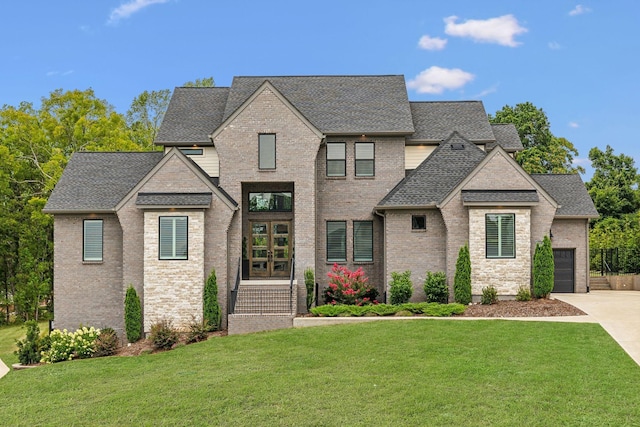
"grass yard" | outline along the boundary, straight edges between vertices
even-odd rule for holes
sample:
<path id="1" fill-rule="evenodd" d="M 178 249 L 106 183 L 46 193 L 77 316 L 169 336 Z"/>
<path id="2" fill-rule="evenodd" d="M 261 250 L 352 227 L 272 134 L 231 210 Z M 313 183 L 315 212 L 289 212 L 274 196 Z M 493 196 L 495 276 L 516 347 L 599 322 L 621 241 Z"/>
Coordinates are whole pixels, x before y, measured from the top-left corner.
<path id="1" fill-rule="evenodd" d="M 219 337 L 160 354 L 131 357 L 117 357 L 71 361 L 24 371 L 13 371 L 0 381 L 0 419 L 3 425 L 104 425 L 347 426 L 370 425 L 489 426 L 615 426 L 638 425 L 640 413 L 637 397 L 640 393 L 640 369 L 598 324 L 582 324 L 502 321 L 412 321 L 377 322 L 286 330 L 242 336 Z"/>
<path id="2" fill-rule="evenodd" d="M 16 340 L 24 338 L 26 334 L 26 326 L 2 326 L 0 329 L 0 359 L 8 366 L 18 362 L 18 357 L 12 353 L 17 349 L 15 344 Z M 40 322 L 39 325 L 41 333 L 48 331 L 48 322 Z"/>

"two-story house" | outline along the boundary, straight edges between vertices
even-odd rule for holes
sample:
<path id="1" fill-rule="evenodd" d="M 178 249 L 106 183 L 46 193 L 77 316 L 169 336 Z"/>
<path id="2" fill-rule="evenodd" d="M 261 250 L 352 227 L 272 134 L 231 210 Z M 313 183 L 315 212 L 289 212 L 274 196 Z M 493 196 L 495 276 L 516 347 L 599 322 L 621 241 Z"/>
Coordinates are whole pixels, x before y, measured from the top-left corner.
<path id="1" fill-rule="evenodd" d="M 44 209 L 54 215 L 54 277 L 55 327 L 74 328 L 80 324 L 123 329 L 123 300 L 127 286 L 134 285 L 143 301 L 144 331 L 164 317 L 182 327 L 201 314 L 204 279 L 215 269 L 219 288 L 219 298 L 230 333 L 288 326 L 296 313 L 305 312 L 304 269 L 313 268 L 320 289 L 327 285 L 327 274 L 335 263 L 363 269 L 384 300 L 391 272 L 411 270 L 415 288 L 414 300 L 423 299 L 422 286 L 426 271 L 445 271 L 451 288 L 459 249 L 468 242 L 471 256 L 473 293 L 478 296 L 485 285 L 495 285 L 502 297 L 514 296 L 520 286 L 530 286 L 534 246 L 546 235 L 552 237 L 556 266 L 556 292 L 586 292 L 588 288 L 588 220 L 598 215 L 579 175 L 529 175 L 514 161 L 514 153 L 523 148 L 514 125 L 491 125 L 481 102 L 409 102 L 403 75 L 378 76 L 235 77 L 230 87 L 176 88 L 155 141 L 164 152 L 128 153 L 75 153 Z"/>

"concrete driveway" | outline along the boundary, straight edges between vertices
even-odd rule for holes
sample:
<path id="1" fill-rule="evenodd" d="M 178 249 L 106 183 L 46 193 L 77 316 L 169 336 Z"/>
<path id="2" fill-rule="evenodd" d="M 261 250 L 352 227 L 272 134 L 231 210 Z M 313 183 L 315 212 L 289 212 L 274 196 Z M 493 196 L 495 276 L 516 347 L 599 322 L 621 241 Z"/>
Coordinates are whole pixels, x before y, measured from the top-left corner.
<path id="1" fill-rule="evenodd" d="M 640 366 L 640 291 L 611 291 L 599 290 L 583 294 L 553 294 L 552 297 L 570 304 L 582 310 L 599 323 L 621 346 L 632 358 Z"/>

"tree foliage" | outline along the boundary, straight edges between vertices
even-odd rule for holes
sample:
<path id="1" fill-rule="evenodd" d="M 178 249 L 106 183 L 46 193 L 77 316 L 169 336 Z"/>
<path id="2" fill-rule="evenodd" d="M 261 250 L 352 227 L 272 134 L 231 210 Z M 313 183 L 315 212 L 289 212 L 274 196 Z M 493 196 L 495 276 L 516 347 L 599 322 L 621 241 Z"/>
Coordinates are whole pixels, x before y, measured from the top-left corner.
<path id="1" fill-rule="evenodd" d="M 546 113 L 529 102 L 517 104 L 513 107 L 506 105 L 493 116 L 489 115 L 490 123 L 511 123 L 515 125 L 524 148 L 524 150 L 516 154 L 516 160 L 528 173 L 584 173 L 584 168 L 573 165 L 574 156 L 578 156 L 578 151 L 572 143 L 565 138 L 554 136 L 550 130 L 550 123 Z"/>
<path id="2" fill-rule="evenodd" d="M 213 87 L 215 86 L 215 82 L 213 77 L 207 77 L 203 78 L 199 78 L 194 81 L 189 81 L 183 84 L 184 87 Z"/>
<path id="3" fill-rule="evenodd" d="M 471 265 L 469 249 L 467 243 L 464 246 L 460 248 L 456 264 L 456 269 L 454 277 L 454 298 L 455 302 L 466 305 L 470 303 L 472 299 L 471 288 Z"/>

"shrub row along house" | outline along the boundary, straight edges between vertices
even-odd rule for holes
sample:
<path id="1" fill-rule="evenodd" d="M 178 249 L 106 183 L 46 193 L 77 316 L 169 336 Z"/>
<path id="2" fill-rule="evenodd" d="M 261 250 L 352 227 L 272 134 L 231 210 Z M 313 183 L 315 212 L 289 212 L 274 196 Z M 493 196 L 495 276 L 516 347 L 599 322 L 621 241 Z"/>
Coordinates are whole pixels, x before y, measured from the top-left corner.
<path id="1" fill-rule="evenodd" d="M 176 87 L 155 142 L 165 151 L 138 153 L 75 153 L 44 209 L 55 217 L 55 327 L 76 328 L 79 324 L 123 328 L 123 298 L 128 285 L 134 285 L 142 299 L 145 332 L 155 322 L 168 317 L 179 327 L 202 313 L 203 282 L 215 268 L 221 304 L 230 333 L 287 326 L 295 313 L 305 311 L 304 269 L 313 268 L 321 289 L 334 262 L 352 269 L 362 267 L 383 298 L 392 272 L 410 270 L 415 284 L 414 301 L 424 298 L 421 285 L 427 271 L 444 271 L 451 288 L 459 249 L 468 242 L 471 258 L 473 295 L 479 295 L 483 287 L 494 284 L 501 296 L 514 296 L 521 285 L 530 286 L 534 245 L 546 235 L 552 236 L 556 262 L 556 292 L 586 292 L 588 288 L 588 220 L 598 215 L 579 175 L 528 175 L 513 159 L 522 146 L 514 125 L 491 125 L 481 102 L 409 102 L 403 75 L 371 76 L 235 77 L 230 87 Z"/>

